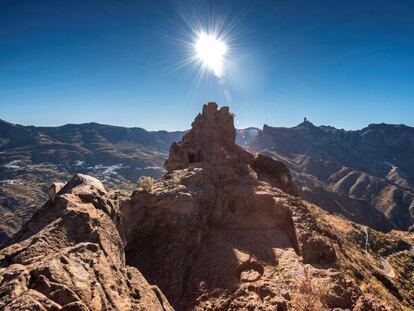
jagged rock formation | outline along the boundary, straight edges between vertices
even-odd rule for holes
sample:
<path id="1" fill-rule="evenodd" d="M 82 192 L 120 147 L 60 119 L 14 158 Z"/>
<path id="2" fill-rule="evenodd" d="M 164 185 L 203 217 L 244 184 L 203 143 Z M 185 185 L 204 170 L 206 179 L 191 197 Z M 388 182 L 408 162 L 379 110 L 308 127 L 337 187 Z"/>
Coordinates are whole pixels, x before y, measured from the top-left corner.
<path id="1" fill-rule="evenodd" d="M 172 310 L 171 304 L 176 310 L 343 310 L 361 311 L 410 310 L 414 302 L 412 273 L 414 237 L 402 232 L 380 233 L 332 215 L 299 198 L 288 169 L 283 163 L 262 155 L 251 154 L 236 145 L 233 118 L 227 107 L 219 108 L 210 102 L 197 117 L 182 141 L 171 146 L 169 157 L 165 164 L 167 172 L 161 179 L 148 182 L 129 197 L 107 191 L 96 178 L 78 174 L 64 185 L 56 183 L 51 186 L 49 200 L 0 251 L 0 310 Z"/>
<path id="2" fill-rule="evenodd" d="M 115 226 L 119 213 L 117 196 L 106 192 L 101 182 L 92 177 L 78 174 L 54 195 L 34 216 L 4 247 L 0 252 L 0 310 L 7 310 L 173 310 L 157 287 L 149 285 L 137 269 L 125 265 L 123 244 Z"/>
<path id="3" fill-rule="evenodd" d="M 236 143 L 253 152 L 259 152 L 276 158 L 288 165 L 300 196 L 333 213 L 340 214 L 356 222 L 387 232 L 394 228 L 405 230 L 414 228 L 414 167 L 413 154 L 414 128 L 402 125 L 374 124 L 357 131 L 347 131 L 328 126 L 315 126 L 309 120 L 291 128 L 263 126 L 263 130 L 251 128 L 237 130 Z M 148 132 L 139 128 L 126 128 L 93 123 L 52 127 L 41 127 L 14 125 L 0 120 L 0 245 L 20 229 L 22 224 L 27 221 L 48 197 L 47 192 L 51 181 L 65 182 L 75 173 L 88 174 L 101 180 L 107 189 L 121 189 L 132 191 L 138 178 L 143 175 L 159 177 L 165 173 L 162 167 L 168 156 L 168 149 L 173 141 L 179 141 L 186 132 Z"/>
<path id="4" fill-rule="evenodd" d="M 251 177 L 252 173 L 259 175 L 259 179 L 264 180 L 290 194 L 296 195 L 297 191 L 292 182 L 290 173 L 286 166 L 281 163 L 259 154 L 253 155 L 243 149 L 235 144 L 236 132 L 233 122 L 233 117 L 230 113 L 228 107 L 223 107 L 218 111 L 216 103 L 209 103 L 208 105 L 204 105 L 202 114 L 198 115 L 192 125 L 192 130 L 185 135 L 180 143 L 173 143 L 170 149 L 170 153 L 165 165 L 166 170 L 170 172 L 188 167 L 192 164 L 199 163 L 208 167 L 209 170 L 213 171 L 212 178 L 232 179 L 247 176 Z"/>
<path id="5" fill-rule="evenodd" d="M 236 146 L 233 119 L 227 107 L 218 108 L 215 103 L 209 103 L 196 118 L 191 129 L 180 142 L 171 146 L 169 158 L 165 165 L 168 173 L 154 184 L 151 191 L 137 190 L 121 210 L 124 234 L 127 244 L 125 250 L 128 264 L 138 267 L 150 282 L 157 284 L 177 310 L 280 310 L 295 309 L 295 301 L 290 298 L 295 291 L 293 284 L 296 276 L 303 274 L 305 264 L 311 264 L 309 274 L 330 289 L 323 299 L 326 307 L 330 309 L 339 308 L 357 310 L 378 310 L 352 281 L 346 280 L 344 275 L 336 269 L 337 256 L 332 241 L 320 227 L 308 209 L 296 195 L 289 171 L 284 164 L 264 156 L 253 155 Z"/>

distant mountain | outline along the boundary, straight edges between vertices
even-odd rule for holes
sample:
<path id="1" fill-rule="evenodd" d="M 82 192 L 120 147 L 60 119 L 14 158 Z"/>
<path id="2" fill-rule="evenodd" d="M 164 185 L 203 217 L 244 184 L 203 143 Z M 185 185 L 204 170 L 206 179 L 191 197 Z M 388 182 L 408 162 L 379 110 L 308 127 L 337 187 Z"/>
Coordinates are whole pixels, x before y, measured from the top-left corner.
<path id="1" fill-rule="evenodd" d="M 155 181 L 145 177 L 131 192 L 120 189 L 109 190 L 95 177 L 77 173 L 65 183 L 53 183 L 47 200 L 10 240 L 0 246 L 0 310 L 147 310 L 165 311 L 182 310 L 346 310 L 361 311 L 412 310 L 414 303 L 413 254 L 414 234 L 401 231 L 381 232 L 331 214 L 299 197 L 289 169 L 284 163 L 263 155 L 250 153 L 235 143 L 234 118 L 227 107 L 219 107 L 214 103 L 207 103 L 192 124 L 192 129 L 178 142 L 171 145 L 163 176 Z M 127 145 L 140 146 L 128 129 L 106 133 L 113 129 L 96 125 L 86 125 L 87 132 L 92 134 L 89 141 L 80 125 L 70 134 L 63 132 L 58 141 L 71 145 L 88 150 L 96 150 L 95 145 L 114 148 L 111 154 L 135 155 L 117 149 Z M 253 139 L 250 144 L 258 143 L 266 131 L 255 137 L 241 130 L 240 141 Z M 162 148 L 162 144 L 144 140 L 146 148 Z M 42 163 L 43 170 L 53 173 L 52 164 Z M 8 163 L 8 169 L 16 169 L 21 163 Z M 393 167 L 391 175 L 406 174 Z M 42 130 L 49 140 L 58 137 Z M 371 210 L 366 210 L 365 218 L 373 218 Z M 108 172 L 121 172 L 115 167 L 111 167 Z M 319 164 L 316 171 L 326 167 Z M 21 171 L 31 171 L 29 166 Z M 113 178 L 123 176 L 116 173 Z"/>
<path id="2" fill-rule="evenodd" d="M 414 223 L 414 138 L 414 128 L 403 125 L 372 124 L 365 128 L 355 131 L 347 131 L 328 126 L 315 126 L 308 120 L 292 128 L 264 126 L 263 130 L 245 146 L 249 150 L 266 154 L 282 160 L 291 168 L 295 181 L 300 185 L 301 195 L 310 201 L 315 203 L 329 211 L 341 214 L 350 219 L 384 230 L 388 230 L 392 228 L 407 229 Z"/>
<path id="3" fill-rule="evenodd" d="M 264 126 L 263 130 L 254 127 L 237 130 L 236 143 L 251 151 L 263 153 L 284 161 L 289 167 L 303 197 L 329 211 L 341 214 L 352 220 L 386 231 L 394 228 L 407 229 L 414 223 L 414 161 L 412 157 L 414 147 L 414 128 L 402 125 L 375 124 L 358 131 L 345 131 L 326 126 L 316 126 L 308 121 L 291 128 Z M 180 140 L 185 132 L 150 131 L 140 128 L 129 128 L 92 123 L 82 124 L 72 124 L 56 127 L 40 127 L 16 125 L 0 120 L 0 231 L 0 244 L 20 228 L 21 224 L 33 215 L 37 207 L 43 205 L 51 181 L 64 181 L 76 173 L 89 174 L 102 180 L 106 187 L 129 191 L 134 188 L 138 177 L 146 174 L 157 178 L 165 172 L 163 166 L 171 143 Z"/>
<path id="4" fill-rule="evenodd" d="M 258 135 L 261 130 L 257 128 L 253 127 L 248 127 L 250 128 L 242 129 L 238 129 L 237 131 L 236 142 L 239 146 L 243 146 L 247 145 L 255 139 Z"/>
<path id="5" fill-rule="evenodd" d="M 0 125 L 0 152 L 0 164 L 12 160 L 30 160 L 32 164 L 48 162 L 61 165 L 69 169 L 81 160 L 90 165 L 99 164 L 112 164 L 129 159 L 128 163 L 137 164 L 137 161 L 144 166 L 153 166 L 160 161 L 152 155 L 155 150 L 167 150 L 173 141 L 180 139 L 184 132 L 168 132 L 164 131 L 150 132 L 140 128 L 128 128 L 91 123 L 75 125 L 70 124 L 58 127 L 39 127 L 14 125 L 1 120 Z M 151 156 L 144 157 L 145 151 L 151 152 Z"/>
<path id="6" fill-rule="evenodd" d="M 173 141 L 179 141 L 185 132 L 147 131 L 141 128 L 129 128 L 91 123 L 76 125 L 72 124 L 56 127 L 40 127 L 16 125 L 0 120 L 0 213 L 2 220 L 0 224 L 0 244 L 17 230 L 35 211 L 35 206 L 41 206 L 46 199 L 46 194 L 51 181 L 63 181 L 73 174 L 78 172 L 90 174 L 103 180 L 106 185 L 111 188 L 131 189 L 140 175 L 150 175 L 158 178 L 164 171 L 163 164 L 168 154 L 168 150 Z"/>
<path id="7" fill-rule="evenodd" d="M 172 143 L 180 140 L 186 131 L 147 131 L 139 127 L 133 128 L 105 125 L 95 123 L 77 124 L 72 124 L 56 127 L 40 127 L 19 125 L 0 120 L 0 244 L 16 232 L 24 222 L 32 216 L 38 206 L 42 205 L 47 198 L 47 192 L 51 181 L 65 181 L 72 175 L 76 173 L 84 173 L 100 178 L 108 188 L 124 189 L 128 191 L 133 189 L 138 178 L 143 175 L 158 177 L 165 172 L 163 166 L 168 155 L 168 151 Z M 240 130 L 240 144 L 245 144 L 257 135 L 258 129 L 252 129 Z"/>

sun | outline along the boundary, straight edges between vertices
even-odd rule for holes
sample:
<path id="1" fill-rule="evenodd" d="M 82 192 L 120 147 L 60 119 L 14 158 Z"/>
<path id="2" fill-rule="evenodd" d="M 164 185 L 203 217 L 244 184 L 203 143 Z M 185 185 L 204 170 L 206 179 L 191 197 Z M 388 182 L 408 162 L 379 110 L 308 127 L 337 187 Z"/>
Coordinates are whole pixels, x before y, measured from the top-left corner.
<path id="1" fill-rule="evenodd" d="M 228 49 L 226 43 L 219 38 L 213 34 L 209 34 L 205 32 L 199 32 L 194 44 L 194 47 L 196 54 L 197 59 L 201 61 L 203 67 L 213 72 L 219 79 L 223 75 L 225 55 L 226 55 Z"/>

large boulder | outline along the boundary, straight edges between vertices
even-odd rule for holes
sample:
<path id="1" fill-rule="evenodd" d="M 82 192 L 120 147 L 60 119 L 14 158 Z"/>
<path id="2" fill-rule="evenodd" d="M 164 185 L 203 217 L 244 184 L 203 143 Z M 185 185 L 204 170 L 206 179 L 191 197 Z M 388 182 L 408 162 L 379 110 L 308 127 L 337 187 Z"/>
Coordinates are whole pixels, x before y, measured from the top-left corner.
<path id="1" fill-rule="evenodd" d="M 138 270 L 125 264 L 123 244 L 113 221 L 119 211 L 116 198 L 105 190 L 101 182 L 91 176 L 77 174 L 51 198 L 15 236 L 0 251 L 0 309 L 5 310 L 157 310 L 173 310 L 157 287 L 150 285 Z"/>

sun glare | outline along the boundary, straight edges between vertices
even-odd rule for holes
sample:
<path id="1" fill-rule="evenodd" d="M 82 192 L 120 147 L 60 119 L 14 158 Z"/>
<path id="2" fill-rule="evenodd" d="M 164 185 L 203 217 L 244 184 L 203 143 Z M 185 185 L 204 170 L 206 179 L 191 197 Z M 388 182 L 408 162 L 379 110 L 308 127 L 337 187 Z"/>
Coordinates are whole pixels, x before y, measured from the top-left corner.
<path id="1" fill-rule="evenodd" d="M 227 45 L 221 40 L 216 36 L 212 34 L 208 34 L 204 32 L 200 32 L 197 37 L 194 46 L 197 58 L 201 61 L 203 66 L 214 73 L 218 77 L 222 77 L 224 68 L 224 58 L 227 51 Z"/>

